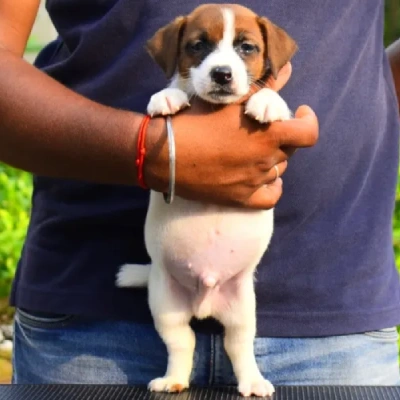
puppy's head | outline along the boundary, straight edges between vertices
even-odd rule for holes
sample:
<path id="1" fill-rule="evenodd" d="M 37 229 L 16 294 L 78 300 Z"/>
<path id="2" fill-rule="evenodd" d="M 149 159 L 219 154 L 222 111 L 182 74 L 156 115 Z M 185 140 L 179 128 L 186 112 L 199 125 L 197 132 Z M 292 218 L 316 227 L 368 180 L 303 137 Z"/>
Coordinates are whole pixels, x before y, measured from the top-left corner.
<path id="1" fill-rule="evenodd" d="M 179 86 L 191 94 L 195 94 L 207 101 L 214 103 L 232 103 L 247 94 L 252 83 L 260 79 L 269 71 L 276 77 L 281 67 L 289 61 L 297 50 L 297 46 L 294 40 L 283 30 L 264 17 L 258 16 L 247 8 L 237 5 L 223 5 L 207 4 L 196 8 L 190 15 L 177 17 L 173 22 L 157 31 L 147 44 L 147 48 L 150 54 L 163 70 L 168 78 L 175 76 L 179 82 Z"/>

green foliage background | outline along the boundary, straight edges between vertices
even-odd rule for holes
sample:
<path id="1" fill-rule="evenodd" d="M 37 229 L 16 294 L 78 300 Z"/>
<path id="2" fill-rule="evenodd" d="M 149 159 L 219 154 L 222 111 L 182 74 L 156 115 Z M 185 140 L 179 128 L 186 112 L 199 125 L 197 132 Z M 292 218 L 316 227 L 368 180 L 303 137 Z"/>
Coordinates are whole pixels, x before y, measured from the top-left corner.
<path id="1" fill-rule="evenodd" d="M 16 266 L 26 233 L 30 210 L 30 199 L 32 191 L 32 183 L 30 174 L 23 172 L 2 164 L 0 164 L 0 298 L 8 296 L 10 290 L 10 286 L 14 275 Z"/>
<path id="2" fill-rule="evenodd" d="M 386 11 L 385 20 L 385 33 L 384 37 L 385 45 L 388 45 L 400 37 L 400 0 L 386 0 L 385 11 Z M 396 259 L 396 263 L 400 273 L 400 175 L 399 175 L 397 187 L 396 200 L 393 222 L 393 240 L 394 248 Z"/>
<path id="3" fill-rule="evenodd" d="M 0 298 L 9 296 L 10 286 L 20 254 L 25 236 L 30 212 L 30 199 L 32 191 L 31 177 L 28 173 L 20 171 L 0 163 Z M 384 39 L 386 45 L 400 37 L 400 0 L 386 0 L 386 12 L 385 35 Z M 397 264 L 400 268 L 400 177 L 397 189 L 396 207 L 393 220 L 394 248 Z M 41 46 L 32 36 L 28 44 L 27 51 L 37 51 Z"/>

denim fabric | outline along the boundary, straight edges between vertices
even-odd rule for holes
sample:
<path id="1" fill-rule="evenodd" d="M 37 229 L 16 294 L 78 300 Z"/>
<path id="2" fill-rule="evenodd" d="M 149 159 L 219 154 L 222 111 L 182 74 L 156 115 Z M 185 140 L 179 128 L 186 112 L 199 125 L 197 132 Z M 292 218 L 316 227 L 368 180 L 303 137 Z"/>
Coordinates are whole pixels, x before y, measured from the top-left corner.
<path id="1" fill-rule="evenodd" d="M 167 361 L 166 348 L 152 325 L 121 321 L 83 319 L 70 316 L 38 317 L 19 310 L 16 316 L 14 338 L 15 342 L 13 359 L 14 369 L 13 383 L 22 384 L 61 383 L 94 384 L 146 384 L 152 379 L 164 374 Z M 264 376 L 277 385 L 400 385 L 397 340 L 398 336 L 395 327 L 384 330 L 352 335 L 321 338 L 256 338 L 255 349 L 258 363 Z M 222 335 L 198 334 L 191 382 L 198 385 L 235 385 L 235 380 L 230 363 L 224 351 Z"/>

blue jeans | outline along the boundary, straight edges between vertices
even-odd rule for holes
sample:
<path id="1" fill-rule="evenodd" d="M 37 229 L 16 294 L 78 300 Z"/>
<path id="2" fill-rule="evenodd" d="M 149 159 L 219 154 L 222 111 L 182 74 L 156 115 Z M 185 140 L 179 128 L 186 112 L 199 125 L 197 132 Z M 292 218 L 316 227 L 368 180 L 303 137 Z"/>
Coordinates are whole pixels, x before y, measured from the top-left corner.
<path id="1" fill-rule="evenodd" d="M 19 384 L 61 383 L 94 384 L 147 384 L 151 379 L 164 375 L 167 362 L 166 348 L 152 325 L 121 321 L 98 321 L 69 316 L 47 317 L 35 317 L 18 309 L 15 321 L 13 366 L 14 370 L 13 382 Z M 396 328 L 366 333 L 322 338 L 255 338 L 255 350 L 258 364 L 263 375 L 275 385 L 400 385 Z M 235 385 L 236 381 L 229 361 L 224 351 L 221 335 L 196 334 L 197 341 L 191 383 L 198 385 Z"/>

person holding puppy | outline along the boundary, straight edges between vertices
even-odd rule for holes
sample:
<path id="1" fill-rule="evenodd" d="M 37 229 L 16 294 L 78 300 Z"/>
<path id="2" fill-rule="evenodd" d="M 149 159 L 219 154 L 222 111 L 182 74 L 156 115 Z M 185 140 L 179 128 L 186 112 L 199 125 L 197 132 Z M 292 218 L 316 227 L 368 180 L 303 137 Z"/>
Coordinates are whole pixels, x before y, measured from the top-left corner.
<path id="1" fill-rule="evenodd" d="M 259 266 L 256 285 L 258 332 L 255 345 L 259 369 L 275 384 L 399 384 L 395 325 L 400 323 L 400 286 L 392 254 L 391 221 L 397 175 L 399 119 L 397 97 L 400 92 L 400 46 L 397 42 L 386 54 L 382 44 L 383 5 L 372 0 L 362 2 L 336 0 L 333 14 L 331 5 L 299 1 L 270 2 L 258 1 L 239 2 L 284 27 L 299 44 L 300 51 L 269 85 L 280 92 L 295 111 L 295 119 L 264 126 L 243 115 L 243 104 L 230 105 L 214 112 L 200 100 L 173 117 L 177 155 L 176 164 L 176 194 L 189 199 L 252 209 L 276 208 L 275 232 L 269 249 Z M 119 266 L 127 262 L 148 263 L 142 237 L 149 193 L 139 187 L 135 162 L 139 128 L 150 96 L 166 84 L 162 73 L 144 51 L 144 43 L 157 29 L 179 15 L 191 12 L 198 2 L 141 0 L 134 3 L 127 0 L 81 2 L 77 0 L 53 0 L 46 5 L 60 36 L 40 53 L 34 68 L 21 60 L 40 0 L 1 1 L 0 16 L 0 160 L 34 173 L 34 191 L 30 226 L 15 279 L 11 301 L 17 308 L 15 327 L 14 383 L 120 383 L 143 384 L 165 372 L 166 352 L 152 324 L 144 290 L 118 290 L 113 279 Z M 234 378 L 223 349 L 221 333 L 212 321 L 194 323 L 197 340 L 194 384 L 231 384 Z M 148 125 L 143 179 L 151 190 L 168 191 L 168 151 L 164 118 L 153 118 Z M 308 17 L 318 11 L 311 26 Z"/>

